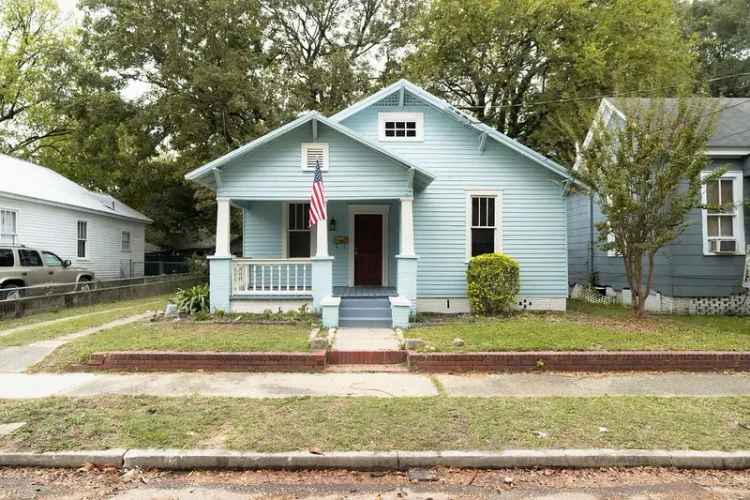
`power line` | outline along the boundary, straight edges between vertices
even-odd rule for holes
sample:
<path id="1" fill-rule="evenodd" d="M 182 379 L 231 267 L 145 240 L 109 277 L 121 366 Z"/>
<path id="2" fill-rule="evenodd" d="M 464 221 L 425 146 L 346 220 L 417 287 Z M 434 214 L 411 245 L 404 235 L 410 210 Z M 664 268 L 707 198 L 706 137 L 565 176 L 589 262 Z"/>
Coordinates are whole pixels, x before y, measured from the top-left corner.
<path id="1" fill-rule="evenodd" d="M 661 87 L 655 87 L 646 91 L 632 91 L 629 93 L 625 92 L 620 94 L 612 93 L 606 95 L 602 95 L 582 97 L 564 98 L 566 99 L 538 101 L 530 103 L 499 105 L 475 106 L 454 106 L 459 109 L 483 109 L 492 108 L 497 109 L 517 107 L 530 107 L 549 104 L 554 104 L 580 101 L 599 100 L 608 97 L 641 97 L 646 92 L 651 93 L 656 91 L 670 89 L 679 86 L 673 83 L 673 85 Z M 750 72 L 740 73 L 707 79 L 706 82 L 711 82 L 746 76 L 750 76 Z M 642 95 L 629 95 L 637 92 Z"/>

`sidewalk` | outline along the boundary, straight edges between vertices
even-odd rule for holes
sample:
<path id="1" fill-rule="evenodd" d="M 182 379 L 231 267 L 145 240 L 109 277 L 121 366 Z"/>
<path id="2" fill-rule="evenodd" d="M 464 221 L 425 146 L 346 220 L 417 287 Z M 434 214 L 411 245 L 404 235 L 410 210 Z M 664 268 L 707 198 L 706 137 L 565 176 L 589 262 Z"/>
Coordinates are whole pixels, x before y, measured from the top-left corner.
<path id="1" fill-rule="evenodd" d="M 66 374 L 14 374 L 0 374 L 0 398 L 15 399 L 61 396 L 144 395 L 171 397 L 199 395 L 250 398 L 276 398 L 308 396 L 430 397 L 442 393 L 449 397 L 541 397 L 564 396 L 582 397 L 642 395 L 663 396 L 750 396 L 750 374 L 695 374 L 681 373 L 596 375 L 544 374 L 443 375 L 430 376 L 412 373 L 335 373 L 315 374 L 293 373 L 179 373 L 121 374 L 70 373 Z"/>

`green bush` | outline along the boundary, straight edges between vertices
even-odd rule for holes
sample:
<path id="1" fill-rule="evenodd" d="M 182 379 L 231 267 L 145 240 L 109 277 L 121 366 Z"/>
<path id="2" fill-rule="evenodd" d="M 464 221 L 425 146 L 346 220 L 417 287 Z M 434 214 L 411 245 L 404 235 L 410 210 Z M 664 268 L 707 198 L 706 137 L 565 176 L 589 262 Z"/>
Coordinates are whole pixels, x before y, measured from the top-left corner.
<path id="1" fill-rule="evenodd" d="M 481 315 L 494 315 L 502 313 L 508 313 L 519 291 L 519 266 L 516 260 L 508 256 L 497 253 L 492 253 L 473 257 L 470 261 L 467 271 L 467 280 L 468 296 L 472 312 Z"/>
<path id="2" fill-rule="evenodd" d="M 205 313 L 209 311 L 209 285 L 198 285 L 188 289 L 178 289 L 176 293 L 174 301 L 179 312 L 187 314 Z"/>

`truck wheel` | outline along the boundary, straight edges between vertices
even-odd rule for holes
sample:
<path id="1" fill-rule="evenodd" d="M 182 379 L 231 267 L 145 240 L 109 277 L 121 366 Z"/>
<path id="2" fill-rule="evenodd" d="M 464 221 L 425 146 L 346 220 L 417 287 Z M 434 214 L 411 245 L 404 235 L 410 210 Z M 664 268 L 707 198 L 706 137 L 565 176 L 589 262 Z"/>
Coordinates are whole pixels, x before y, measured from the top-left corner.
<path id="1" fill-rule="evenodd" d="M 94 289 L 94 288 L 93 284 L 89 278 L 81 278 L 79 281 L 78 287 L 78 291 L 84 292 L 88 292 Z"/>
<path id="2" fill-rule="evenodd" d="M 0 289 L 0 300 L 17 300 L 22 298 L 23 294 L 21 289 L 19 289 L 17 285 L 9 284 L 3 285 Z"/>

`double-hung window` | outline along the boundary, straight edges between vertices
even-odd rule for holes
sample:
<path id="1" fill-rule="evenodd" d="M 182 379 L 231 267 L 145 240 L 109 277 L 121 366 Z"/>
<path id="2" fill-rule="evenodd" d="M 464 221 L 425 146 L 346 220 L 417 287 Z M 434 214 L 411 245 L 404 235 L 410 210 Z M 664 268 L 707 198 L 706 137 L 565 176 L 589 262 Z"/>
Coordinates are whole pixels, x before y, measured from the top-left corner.
<path id="1" fill-rule="evenodd" d="M 729 172 L 721 177 L 706 183 L 703 188 L 703 202 L 705 206 L 703 211 L 704 254 L 709 255 L 736 254 L 744 254 L 743 199 L 742 186 L 743 178 L 741 172 Z"/>
<path id="2" fill-rule="evenodd" d="M 423 113 L 415 112 L 383 112 L 379 114 L 379 141 L 423 141 L 424 123 Z"/>
<path id="3" fill-rule="evenodd" d="M 131 235 L 129 231 L 122 231 L 121 236 L 121 251 L 124 252 L 130 252 L 131 250 Z"/>
<path id="4" fill-rule="evenodd" d="M 83 259 L 87 258 L 87 221 L 82 221 L 80 219 L 77 223 L 77 257 Z"/>
<path id="5" fill-rule="evenodd" d="M 0 243 L 14 245 L 17 243 L 17 212 L 14 210 L 0 208 Z"/>
<path id="6" fill-rule="evenodd" d="M 479 255 L 502 251 L 500 232 L 501 216 L 500 208 L 501 200 L 500 194 L 496 192 L 469 192 L 467 196 L 466 204 L 467 226 L 467 239 L 466 243 L 467 259 Z"/>
<path id="7" fill-rule="evenodd" d="M 311 235 L 311 228 L 309 222 L 310 203 L 289 203 L 287 211 L 287 258 L 308 258 L 312 256 L 314 240 Z"/>

